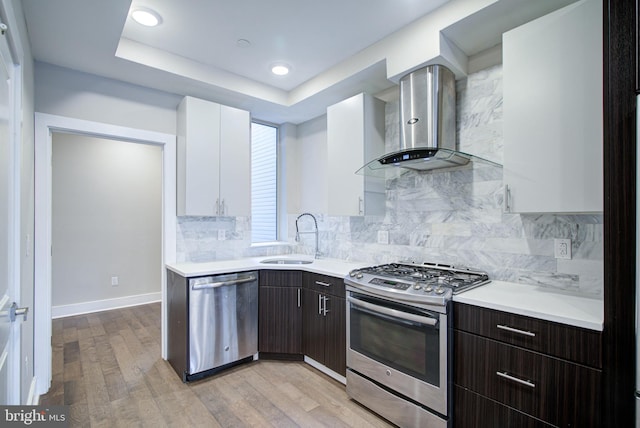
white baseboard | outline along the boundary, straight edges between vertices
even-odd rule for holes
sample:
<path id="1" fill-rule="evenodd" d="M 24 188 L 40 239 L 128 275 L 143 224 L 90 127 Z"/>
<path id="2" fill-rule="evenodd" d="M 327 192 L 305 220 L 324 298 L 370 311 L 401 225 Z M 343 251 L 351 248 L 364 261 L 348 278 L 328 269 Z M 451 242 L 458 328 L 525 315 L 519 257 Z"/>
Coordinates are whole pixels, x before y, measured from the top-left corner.
<path id="1" fill-rule="evenodd" d="M 312 359 L 307 356 L 304 356 L 304 362 L 310 365 L 325 374 L 331 377 L 342 384 L 346 384 L 346 377 L 345 377 L 330 369 L 324 365 Z"/>
<path id="2" fill-rule="evenodd" d="M 102 311 L 134 306 L 161 301 L 161 292 L 152 293 L 95 301 L 85 302 L 67 305 L 52 306 L 52 317 L 53 319 Z"/>

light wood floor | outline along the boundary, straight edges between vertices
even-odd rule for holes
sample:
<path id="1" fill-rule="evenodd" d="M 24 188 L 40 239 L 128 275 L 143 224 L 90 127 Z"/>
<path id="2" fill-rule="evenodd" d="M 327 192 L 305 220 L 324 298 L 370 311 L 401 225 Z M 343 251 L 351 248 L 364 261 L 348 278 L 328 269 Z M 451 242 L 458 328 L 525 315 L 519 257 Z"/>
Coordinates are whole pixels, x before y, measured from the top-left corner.
<path id="1" fill-rule="evenodd" d="M 200 381 L 184 384 L 168 363 L 160 357 L 160 303 L 53 320 L 53 377 L 51 390 L 39 400 L 42 405 L 70 405 L 71 426 L 112 427 L 161 426 L 182 427 L 387 427 L 392 426 L 347 397 L 344 386 L 302 362 L 259 361 L 236 367 Z"/>

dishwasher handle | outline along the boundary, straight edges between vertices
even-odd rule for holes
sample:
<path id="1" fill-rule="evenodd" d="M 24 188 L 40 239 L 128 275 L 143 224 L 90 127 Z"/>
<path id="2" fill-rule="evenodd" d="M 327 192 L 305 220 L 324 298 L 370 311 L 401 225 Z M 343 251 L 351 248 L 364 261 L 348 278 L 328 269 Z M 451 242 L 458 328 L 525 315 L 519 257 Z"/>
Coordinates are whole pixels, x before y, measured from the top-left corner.
<path id="1" fill-rule="evenodd" d="M 254 281 L 258 278 L 252 275 L 251 276 L 224 281 L 212 282 L 192 285 L 192 290 L 199 290 L 219 288 L 219 287 L 235 285 Z"/>

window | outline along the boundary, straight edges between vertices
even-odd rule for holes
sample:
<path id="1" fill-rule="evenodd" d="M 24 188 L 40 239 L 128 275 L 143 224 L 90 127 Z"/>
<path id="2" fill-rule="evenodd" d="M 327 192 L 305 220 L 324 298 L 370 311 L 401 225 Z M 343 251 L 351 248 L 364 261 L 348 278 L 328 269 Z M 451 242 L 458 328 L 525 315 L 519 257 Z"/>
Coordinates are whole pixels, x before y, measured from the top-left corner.
<path id="1" fill-rule="evenodd" d="M 251 231 L 253 243 L 273 242 L 277 240 L 277 153 L 278 127 L 252 122 L 251 129 L 251 202 Z"/>

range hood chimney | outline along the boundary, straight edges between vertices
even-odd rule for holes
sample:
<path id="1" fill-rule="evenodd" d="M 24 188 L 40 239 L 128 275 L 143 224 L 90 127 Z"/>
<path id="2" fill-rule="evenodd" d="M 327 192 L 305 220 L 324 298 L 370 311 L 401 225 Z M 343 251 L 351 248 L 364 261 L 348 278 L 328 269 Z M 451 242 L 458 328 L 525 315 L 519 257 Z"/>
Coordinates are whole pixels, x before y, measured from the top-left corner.
<path id="1" fill-rule="evenodd" d="M 415 71 L 403 77 L 400 81 L 400 149 L 404 151 L 421 148 L 428 149 L 444 148 L 454 150 L 456 142 L 455 77 L 453 73 L 445 67 L 440 65 L 431 65 Z"/>
<path id="2" fill-rule="evenodd" d="M 456 151 L 456 111 L 455 74 L 444 66 L 435 64 L 427 66 L 405 75 L 400 81 L 400 150 L 382 156 L 369 162 L 355 173 L 380 176 L 390 167 L 398 167 L 422 171 L 465 165 L 472 159 L 480 159 L 469 154 Z"/>

